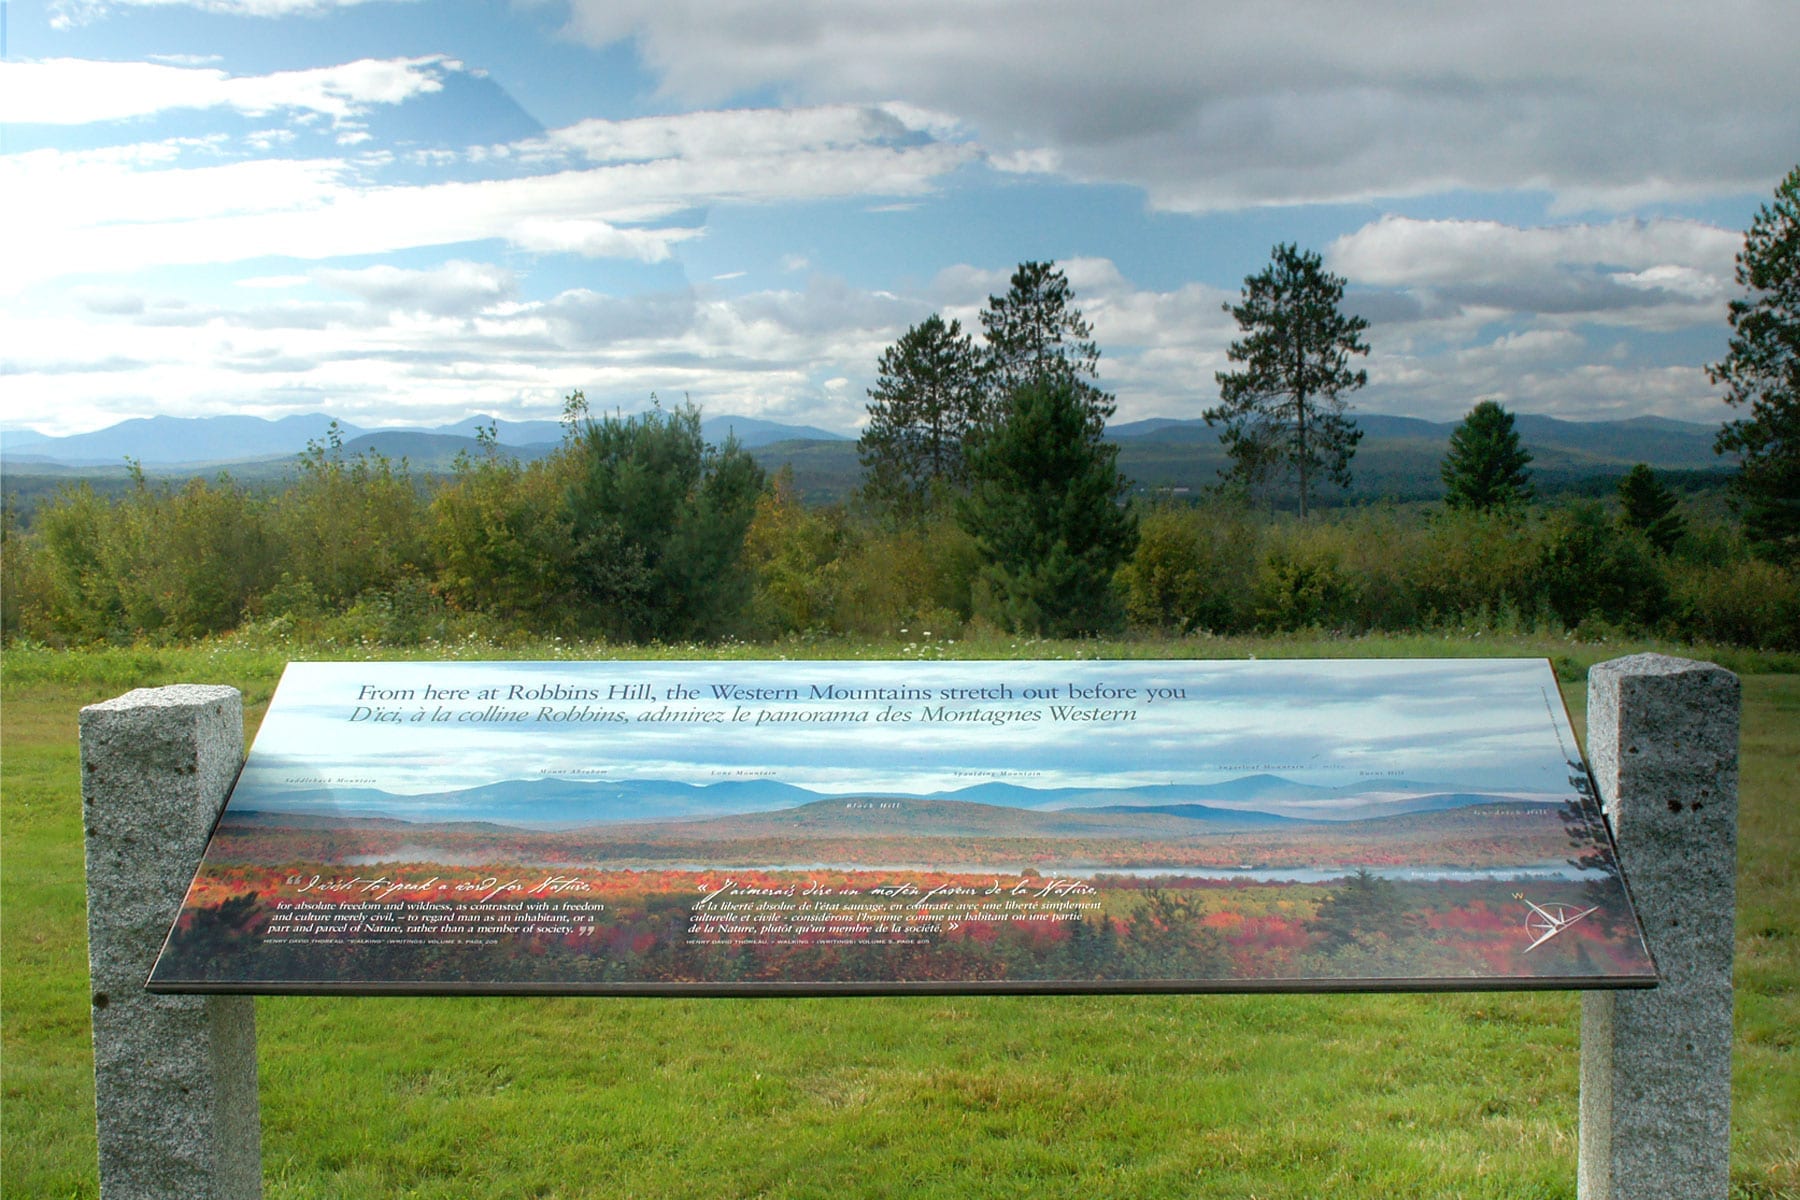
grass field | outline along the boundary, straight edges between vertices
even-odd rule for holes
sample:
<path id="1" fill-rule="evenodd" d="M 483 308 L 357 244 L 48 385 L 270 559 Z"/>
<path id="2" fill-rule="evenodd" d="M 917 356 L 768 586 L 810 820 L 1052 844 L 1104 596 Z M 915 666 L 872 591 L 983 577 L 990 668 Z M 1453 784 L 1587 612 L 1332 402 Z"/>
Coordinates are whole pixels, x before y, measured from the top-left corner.
<path id="1" fill-rule="evenodd" d="M 266 1195 L 273 1197 L 794 1197 L 833 1196 L 1574 1197 L 1579 998 L 1562 992 L 1452 996 L 1104 997 L 704 1000 L 261 997 L 258 1004 Z M 18 1197 L 96 1197 L 76 720 L 78 708 L 138 685 L 219 681 L 241 687 L 253 728 L 287 657 L 384 657 L 377 651 L 214 644 L 176 650 L 8 651 L 0 684 L 0 1067 L 4 1090 L 0 1195 Z M 1745 673 L 1733 1157 L 1734 1196 L 1800 1198 L 1800 810 L 1800 663 L 1789 657 L 1695 651 Z M 1641 647 L 1527 640 L 1444 642 L 1420 637 L 1342 642 L 911 643 L 727 648 L 732 657 L 1056 657 L 1549 654 L 1579 723 L 1585 666 Z M 584 648 L 458 646 L 460 657 L 586 657 Z M 408 656 L 447 657 L 445 646 Z"/>

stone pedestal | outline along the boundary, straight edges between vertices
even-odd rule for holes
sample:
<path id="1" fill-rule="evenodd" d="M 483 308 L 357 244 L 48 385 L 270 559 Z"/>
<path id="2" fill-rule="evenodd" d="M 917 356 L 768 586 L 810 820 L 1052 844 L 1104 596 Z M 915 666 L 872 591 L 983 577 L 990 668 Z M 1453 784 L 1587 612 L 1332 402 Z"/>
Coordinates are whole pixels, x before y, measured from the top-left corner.
<path id="1" fill-rule="evenodd" d="M 1656 655 L 1637 655 L 1597 665 L 1589 674 L 1587 713 L 1589 758 L 1627 880 L 1662 980 L 1654 991 L 1587 992 L 1583 997 L 1578 1195 L 1584 1200 L 1722 1200 L 1728 1193 L 1735 894 L 1739 685 L 1736 675 L 1710 664 Z"/>
<path id="2" fill-rule="evenodd" d="M 242 703 L 235 688 L 213 686 L 176 686 L 140 690 L 82 710 L 80 720 L 99 1170 L 102 1199 L 244 1200 L 262 1195 L 253 1000 L 249 997 L 151 995 L 143 986 L 243 760 Z"/>

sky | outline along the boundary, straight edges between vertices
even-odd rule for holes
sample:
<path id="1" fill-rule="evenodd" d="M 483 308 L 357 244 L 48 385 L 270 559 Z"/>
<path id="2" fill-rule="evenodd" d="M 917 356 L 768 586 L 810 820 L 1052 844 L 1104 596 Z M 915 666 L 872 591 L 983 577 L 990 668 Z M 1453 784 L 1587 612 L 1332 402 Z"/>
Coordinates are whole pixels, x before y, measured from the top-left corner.
<path id="1" fill-rule="evenodd" d="M 238 793 L 256 807 L 278 807 L 281 791 L 374 787 L 410 796 L 537 778 L 674 781 L 705 786 L 726 779 L 768 777 L 826 795 L 880 791 L 927 796 L 996 781 L 1037 789 L 1202 784 L 1270 774 L 1317 788 L 1372 787 L 1375 791 L 1322 805 L 1366 803 L 1417 789 L 1568 796 L 1568 758 L 1579 753 L 1548 664 L 1542 659 L 1167 662 L 920 662 L 296 663 L 289 666 L 253 746 Z M 643 723 L 641 715 L 741 709 L 751 712 L 863 711 L 863 722 Z M 812 699 L 811 688 L 915 689 L 931 698 L 893 702 Z M 713 685 L 797 689 L 801 700 L 733 701 L 718 699 Z M 615 685 L 650 689 L 618 700 L 506 699 L 516 686 L 532 697 L 606 690 Z M 545 710 L 621 712 L 625 723 L 542 721 Z M 1038 712 L 1036 722 L 944 718 L 939 711 Z M 1010 696 L 946 701 L 944 689 L 1003 687 Z M 1116 714 L 1097 721 L 1056 720 L 1054 705 Z M 890 708 L 913 714 L 909 722 L 878 720 Z"/>
<path id="2" fill-rule="evenodd" d="M 705 411 L 857 431 L 882 350 L 934 311 L 978 333 L 978 313 L 1021 261 L 1056 261 L 1101 346 L 1100 383 L 1118 397 L 1117 420 L 1196 418 L 1213 403 L 1235 325 L 1224 308 L 1280 242 L 1318 251 L 1348 285 L 1344 306 L 1370 321 L 1362 410 L 1450 421 L 1490 398 L 1514 411 L 1590 420 L 1656 415 L 1714 424 L 1730 416 L 1703 369 L 1723 354 L 1741 232 L 1800 155 L 1800 5 L 1790 0 L 1520 0 L 1507 4 L 1396 0 L 1127 0 L 805 0 L 10 0 L 0 56 L 0 427 L 69 435 L 140 416 L 327 413 L 362 426 L 557 417 L 576 388 L 598 412 L 690 398 Z"/>

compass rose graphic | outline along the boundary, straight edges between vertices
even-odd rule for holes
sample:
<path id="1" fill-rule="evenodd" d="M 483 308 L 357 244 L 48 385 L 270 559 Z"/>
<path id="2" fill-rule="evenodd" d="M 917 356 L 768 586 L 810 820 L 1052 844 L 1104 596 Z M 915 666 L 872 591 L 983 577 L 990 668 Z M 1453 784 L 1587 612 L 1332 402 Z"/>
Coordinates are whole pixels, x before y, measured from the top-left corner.
<path id="1" fill-rule="evenodd" d="M 1540 906 L 1526 898 L 1522 893 L 1514 893 L 1514 899 L 1521 901 L 1531 910 L 1524 922 L 1528 933 L 1534 935 L 1534 939 L 1522 953 L 1528 953 L 1596 910 L 1597 906 L 1582 909 L 1559 903 L 1553 903 Z"/>

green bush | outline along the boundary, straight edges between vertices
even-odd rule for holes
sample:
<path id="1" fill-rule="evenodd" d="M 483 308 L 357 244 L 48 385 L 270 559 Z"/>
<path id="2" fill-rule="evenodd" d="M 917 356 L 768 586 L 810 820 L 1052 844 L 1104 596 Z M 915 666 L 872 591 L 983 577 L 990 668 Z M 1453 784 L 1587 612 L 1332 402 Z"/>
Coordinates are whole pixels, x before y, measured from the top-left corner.
<path id="1" fill-rule="evenodd" d="M 265 498 L 224 478 L 158 486 L 142 477 L 111 501 L 84 485 L 62 489 L 22 530 L 7 516 L 0 528 L 0 632 L 7 639 L 66 645 L 176 641 L 243 629 L 253 637 L 392 646 L 593 634 L 671 640 L 733 636 L 968 636 L 979 630 L 1029 629 L 979 541 L 943 507 L 903 529 L 801 501 L 788 478 L 765 492 L 760 470 L 743 452 L 701 444 L 696 414 L 659 412 L 615 427 L 604 448 L 570 445 L 529 466 L 495 453 L 467 458 L 428 498 L 400 466 L 373 456 L 345 460 L 335 442 L 312 447 L 286 490 Z M 1220 500 L 1135 506 L 1136 548 L 1101 584 L 1134 628 L 1186 635 L 1317 630 L 1351 634 L 1438 630 L 1676 638 L 1774 650 L 1800 648 L 1800 574 L 1758 558 L 1723 508 L 1689 510 L 1685 533 L 1666 554 L 1595 502 L 1484 513 L 1382 506 L 1338 510 L 1303 522 Z M 1032 566 L 1022 559 L 1013 583 L 1033 587 Z"/>
<path id="2" fill-rule="evenodd" d="M 573 541 L 572 578 L 604 633 L 628 640 L 674 639 L 715 636 L 734 630 L 750 600 L 752 581 L 742 555 L 743 542 L 765 482 L 763 469 L 733 441 L 714 449 L 701 439 L 699 410 L 686 403 L 670 412 L 659 407 L 638 416 L 585 421 L 570 442 L 571 482 L 566 497 Z"/>
<path id="3" fill-rule="evenodd" d="M 235 628 L 270 579 L 276 554 L 261 504 L 228 480 L 192 480 L 178 490 L 151 486 L 140 471 L 132 488 L 114 502 L 103 500 L 87 484 L 63 491 L 40 512 L 30 541 L 9 537 L 8 556 L 23 551 L 14 581 L 23 588 L 7 628 L 74 643 L 192 638 Z"/>
<path id="4" fill-rule="evenodd" d="M 422 575 L 408 572 L 381 590 L 366 591 L 339 616 L 329 619 L 321 626 L 327 635 L 343 642 L 372 645 L 402 646 L 449 640 L 457 631 L 457 617 Z"/>
<path id="5" fill-rule="evenodd" d="M 570 456 L 560 453 L 525 466 L 509 455 L 490 453 L 459 458 L 455 474 L 431 499 L 427 538 L 442 598 L 458 609 L 481 612 L 542 631 L 571 630 L 585 624 L 573 574 L 573 522 L 566 504 Z"/>
<path id="6" fill-rule="evenodd" d="M 256 596 L 268 586 L 275 564 L 275 547 L 264 516 L 265 506 L 225 479 L 214 486 L 196 478 L 176 492 L 155 493 L 141 486 L 123 506 L 146 523 L 133 531 L 139 541 L 139 570 L 120 583 L 127 600 L 127 619 L 132 629 L 166 638 L 186 638 L 235 629 Z"/>
<path id="7" fill-rule="evenodd" d="M 751 603 L 753 631 L 765 636 L 820 632 L 831 629 L 845 572 L 844 552 L 847 533 L 844 515 L 840 508 L 808 509 L 794 490 L 791 469 L 784 469 L 770 490 L 759 497 L 744 542 L 745 561 L 754 575 L 755 585 Z"/>
<path id="8" fill-rule="evenodd" d="M 335 609 L 348 606 L 364 593 L 390 588 L 404 575 L 430 570 L 430 554 L 425 533 L 426 505 L 403 460 L 399 465 L 380 455 L 363 453 L 346 461 L 335 426 L 325 442 L 314 442 L 299 459 L 297 479 L 276 498 L 271 520 L 285 570 L 309 582 L 322 602 Z"/>
<path id="9" fill-rule="evenodd" d="M 1247 631 L 1254 622 L 1252 596 L 1264 534 L 1256 519 L 1239 505 L 1225 503 L 1191 506 L 1164 503 L 1142 509 L 1139 515 L 1139 543 L 1131 558 L 1119 569 L 1116 579 L 1130 622 L 1137 627 L 1180 633 L 1197 632 L 1226 633 Z"/>
<path id="10" fill-rule="evenodd" d="M 9 642 L 45 627 L 44 611 L 47 600 L 47 585 L 42 573 L 37 540 L 19 530 L 14 507 L 8 503 L 0 511 L 0 639 Z"/>
<path id="11" fill-rule="evenodd" d="M 1163 506 L 1140 514 L 1138 545 L 1131 558 L 1119 569 L 1117 580 L 1123 591 L 1127 619 L 1135 626 L 1186 633 L 1195 627 L 1210 588 L 1192 511 Z"/>
<path id="12" fill-rule="evenodd" d="M 1356 618 L 1358 581 L 1343 570 L 1337 550 L 1329 537 L 1288 536 L 1272 546 L 1262 563 L 1255 582 L 1255 621 L 1259 631 L 1282 632 L 1311 628 L 1350 630 L 1358 624 Z"/>
<path id="13" fill-rule="evenodd" d="M 837 631 L 868 636 L 886 636 L 929 629 L 935 635 L 955 635 L 974 614 L 976 582 L 983 562 L 975 540 L 947 517 L 940 517 L 920 527 L 897 530 L 865 526 L 847 541 L 831 627 Z"/>
<path id="14" fill-rule="evenodd" d="M 119 562 L 115 550 L 116 507 L 99 497 L 87 484 L 63 490 L 37 514 L 34 532 L 35 579 L 40 590 L 34 614 L 43 621 L 36 632 L 54 639 L 85 643 L 117 639 L 126 635 L 123 600 L 118 587 Z"/>
<path id="15" fill-rule="evenodd" d="M 1610 521 L 1599 503 L 1585 502 L 1551 513 L 1544 522 L 1538 556 L 1537 588 L 1545 605 L 1568 629 L 1596 619 L 1612 626 L 1629 629 L 1653 629 L 1669 611 L 1669 589 L 1652 546 L 1641 532 Z"/>
<path id="16" fill-rule="evenodd" d="M 1429 560 L 1429 530 L 1417 517 L 1409 518 L 1386 506 L 1346 510 L 1335 522 L 1309 526 L 1309 536 L 1314 543 L 1329 538 L 1339 574 L 1354 582 L 1349 593 L 1341 602 L 1336 627 L 1357 632 L 1376 630 L 1400 631 L 1421 628 L 1425 615 L 1418 589 L 1418 569 Z"/>
<path id="17" fill-rule="evenodd" d="M 1534 520 L 1512 511 L 1446 511 L 1431 516 L 1417 552 L 1409 556 L 1405 567 L 1422 623 L 1443 625 L 1464 624 L 1477 619 L 1484 624 L 1497 613 L 1506 612 L 1531 621 L 1543 608 L 1538 589 L 1538 525 Z"/>
<path id="18" fill-rule="evenodd" d="M 1800 649 L 1800 572 L 1761 559 L 1745 558 L 1719 566 L 1677 564 L 1672 571 L 1672 609 L 1676 615 L 1672 632 L 1683 640 L 1708 641 L 1773 649 Z"/>

